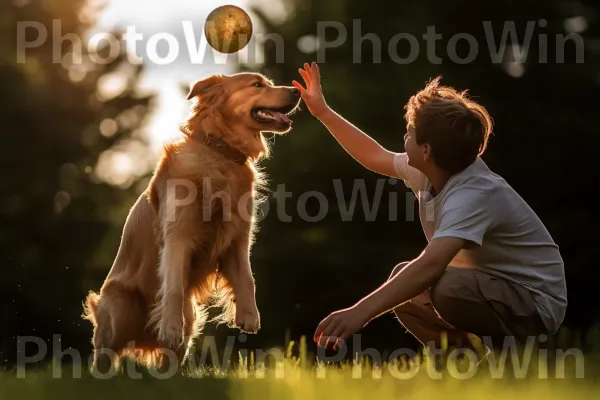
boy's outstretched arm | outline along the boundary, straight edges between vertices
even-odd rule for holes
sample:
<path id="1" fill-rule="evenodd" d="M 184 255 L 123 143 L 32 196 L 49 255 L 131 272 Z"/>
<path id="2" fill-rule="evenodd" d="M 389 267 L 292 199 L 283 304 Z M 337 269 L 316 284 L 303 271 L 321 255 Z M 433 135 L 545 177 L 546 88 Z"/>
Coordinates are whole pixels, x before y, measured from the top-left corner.
<path id="1" fill-rule="evenodd" d="M 300 90 L 303 99 L 312 115 L 321 121 L 341 145 L 352 157 L 369 170 L 388 176 L 397 176 L 393 166 L 394 153 L 387 150 L 366 134 L 346 120 L 330 108 L 326 103 L 321 88 L 319 67 L 314 61 L 311 66 L 306 62 L 303 69 L 298 69 L 305 83 L 305 88 L 298 82 L 293 80 L 293 85 Z"/>

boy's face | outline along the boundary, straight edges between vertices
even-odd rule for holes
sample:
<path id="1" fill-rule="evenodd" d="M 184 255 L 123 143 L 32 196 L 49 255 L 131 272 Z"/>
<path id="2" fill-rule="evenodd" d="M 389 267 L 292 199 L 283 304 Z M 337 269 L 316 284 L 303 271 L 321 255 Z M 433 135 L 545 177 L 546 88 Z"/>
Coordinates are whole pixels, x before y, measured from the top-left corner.
<path id="1" fill-rule="evenodd" d="M 419 145 L 416 141 L 415 131 L 414 126 L 407 125 L 407 131 L 404 137 L 404 144 L 405 150 L 408 156 L 408 164 L 413 167 L 421 171 L 423 171 L 426 164 L 430 158 L 430 149 L 428 144 Z"/>
<path id="2" fill-rule="evenodd" d="M 408 164 L 413 167 L 418 169 L 419 161 L 420 159 L 422 162 L 422 155 L 416 142 L 415 135 L 414 127 L 410 125 L 407 125 L 407 131 L 404 137 L 404 144 L 405 150 L 408 156 Z"/>

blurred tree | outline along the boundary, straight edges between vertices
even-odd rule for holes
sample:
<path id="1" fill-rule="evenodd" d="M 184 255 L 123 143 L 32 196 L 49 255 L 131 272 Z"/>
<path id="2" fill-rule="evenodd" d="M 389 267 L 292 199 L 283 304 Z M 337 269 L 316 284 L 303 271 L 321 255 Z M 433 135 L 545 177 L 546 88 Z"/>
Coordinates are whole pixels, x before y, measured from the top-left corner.
<path id="1" fill-rule="evenodd" d="M 327 103 L 392 151 L 403 151 L 404 119 L 403 107 L 410 96 L 434 76 L 443 75 L 442 83 L 467 90 L 489 109 L 496 122 L 495 131 L 484 159 L 492 169 L 503 176 L 538 213 L 561 248 L 566 265 L 571 306 L 565 323 L 573 327 L 587 327 L 600 317 L 589 312 L 600 307 L 591 287 L 600 281 L 598 268 L 589 268 L 598 258 L 598 246 L 593 245 L 589 217 L 593 210 L 592 186 L 598 170 L 589 167 L 598 147 L 595 107 L 599 99 L 598 4 L 591 2 L 534 1 L 450 2 L 430 0 L 410 3 L 391 1 L 374 3 L 355 0 L 328 2 L 314 0 L 283 1 L 288 18 L 271 18 L 266 7 L 253 10 L 273 40 L 264 41 L 265 64 L 257 68 L 280 84 L 290 84 L 293 78 L 303 82 L 297 71 L 305 62 L 319 61 Z M 265 326 L 263 333 L 277 341 L 284 326 L 296 334 L 311 334 L 318 322 L 330 312 L 350 305 L 383 282 L 395 264 L 415 257 L 426 244 L 408 188 L 363 169 L 337 143 L 326 130 L 305 111 L 295 116 L 294 130 L 286 137 L 274 139 L 273 157 L 264 163 L 274 193 L 281 184 L 293 195 L 286 202 L 291 221 L 284 221 L 277 211 L 277 198 L 270 193 L 269 212 L 262 222 L 253 258 L 258 288 L 257 295 Z M 372 322 L 363 332 L 362 345 L 386 349 L 410 339 L 391 317 Z M 374 222 L 365 218 L 359 195 L 352 221 L 343 221 L 334 180 L 341 181 L 346 202 L 362 181 L 371 206 L 379 188 L 381 198 Z M 322 192 L 322 206 L 328 205 L 326 216 L 314 223 L 301 218 L 302 194 L 311 191 Z M 511 59 L 513 45 L 523 50 L 528 29 L 531 33 L 528 56 L 521 64 Z M 494 53 L 501 50 L 502 34 L 513 26 L 519 42 L 508 42 L 496 63 Z M 314 198 L 307 201 L 308 216 L 319 215 L 319 202 Z M 413 35 L 412 49 L 408 39 L 394 40 L 400 32 Z M 429 29 L 436 29 L 437 42 L 425 40 Z M 397 210 L 397 221 L 390 217 L 390 207 Z M 256 70 L 257 66 L 248 64 L 241 69 Z M 470 48 L 466 36 L 472 37 Z"/>
<path id="2" fill-rule="evenodd" d="M 60 334 L 60 349 L 74 347 L 84 351 L 90 349 L 91 326 L 80 318 L 85 293 L 92 287 L 97 288 L 111 263 L 127 208 L 138 192 L 132 180 L 118 178 L 119 159 L 114 152 L 144 143 L 137 129 L 146 117 L 149 98 L 136 96 L 135 89 L 141 69 L 127 64 L 122 53 L 110 63 L 94 63 L 87 52 L 85 36 L 98 10 L 83 0 L 65 2 L 52 0 L 32 1 L 14 0 L 0 3 L 0 28 L 4 35 L 0 50 L 0 86 L 4 89 L 0 105 L 0 124 L 2 131 L 0 182 L 0 251 L 3 272 L 0 281 L 0 363 L 13 364 L 17 356 L 17 336 L 37 336 L 47 344 L 47 358 L 52 356 L 53 334 Z M 26 50 L 16 48 L 17 36 L 23 23 L 45 27 L 47 37 L 43 44 Z M 27 28 L 25 38 L 30 42 L 36 40 L 38 29 Z M 104 47 L 95 56 L 105 60 L 110 57 L 110 48 Z M 62 43 L 54 30 L 60 24 Z M 34 345 L 29 351 L 37 351 Z"/>

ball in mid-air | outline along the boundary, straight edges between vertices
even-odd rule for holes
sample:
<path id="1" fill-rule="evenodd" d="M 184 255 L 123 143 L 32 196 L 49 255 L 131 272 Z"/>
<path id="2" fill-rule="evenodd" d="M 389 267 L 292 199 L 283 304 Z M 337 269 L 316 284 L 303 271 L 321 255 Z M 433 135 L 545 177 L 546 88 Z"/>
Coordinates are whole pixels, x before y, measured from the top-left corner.
<path id="1" fill-rule="evenodd" d="M 230 54 L 242 50 L 248 43 L 252 37 L 253 29 L 252 22 L 248 14 L 241 8 L 231 5 L 227 5 L 216 8 L 212 11 L 207 18 L 204 28 L 204 33 L 209 44 L 217 51 Z"/>

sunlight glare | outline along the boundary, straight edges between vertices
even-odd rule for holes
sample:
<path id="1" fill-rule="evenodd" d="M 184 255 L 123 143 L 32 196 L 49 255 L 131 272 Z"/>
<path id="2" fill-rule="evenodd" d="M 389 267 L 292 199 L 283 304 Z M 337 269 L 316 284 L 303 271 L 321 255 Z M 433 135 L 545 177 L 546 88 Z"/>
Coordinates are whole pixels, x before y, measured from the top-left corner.
<path id="1" fill-rule="evenodd" d="M 152 116 L 143 128 L 147 133 L 153 155 L 156 158 L 164 143 L 180 136 L 178 126 L 187 113 L 188 106 L 182 86 L 188 86 L 192 82 L 215 73 L 233 73 L 234 67 L 225 63 L 226 57 L 217 53 L 214 62 L 197 65 L 176 62 L 171 65 L 161 66 L 147 63 L 138 89 L 143 94 L 152 93 L 157 95 L 156 101 Z M 244 6 L 244 2 L 240 0 L 223 1 L 219 0 L 203 0 L 202 2 L 186 0 L 172 0 L 168 2 L 149 2 L 144 0 L 112 1 L 100 15 L 94 28 L 89 34 L 108 31 L 118 28 L 125 30 L 127 26 L 135 26 L 137 32 L 145 33 L 144 38 L 136 44 L 140 49 L 144 46 L 150 36 L 159 32 L 167 32 L 179 38 L 182 21 L 188 20 L 200 27 L 212 9 L 225 4 Z M 122 81 L 112 76 L 102 82 L 99 88 L 102 95 L 111 98 L 121 87 Z M 182 42 L 179 47 L 180 53 L 185 55 L 188 46 Z"/>
<path id="2" fill-rule="evenodd" d="M 145 152 L 145 159 L 135 156 L 128 158 L 121 153 L 107 152 L 101 157 L 102 165 L 97 166 L 99 175 L 109 179 L 113 184 L 126 185 L 129 179 L 124 176 L 140 168 L 130 163 L 141 160 L 143 165 L 151 165 L 159 156 L 164 144 L 181 136 L 179 125 L 189 112 L 189 104 L 185 98 L 187 94 L 186 90 L 193 82 L 213 74 L 228 74 L 236 72 L 238 63 L 246 63 L 253 68 L 258 68 L 262 61 L 260 49 L 261 43 L 256 43 L 255 37 L 263 28 L 250 10 L 248 6 L 258 6 L 275 21 L 283 21 L 290 11 L 284 5 L 280 0 L 205 0 L 201 1 L 183 0 L 171 0 L 167 2 L 150 2 L 146 0 L 131 0 L 123 1 L 109 0 L 108 4 L 97 17 L 96 23 L 88 33 L 89 38 L 95 33 L 108 32 L 118 29 L 124 32 L 130 26 L 134 26 L 137 32 L 143 35 L 143 39 L 136 43 L 136 53 L 141 56 L 150 37 L 158 33 L 166 33 L 178 38 L 180 55 L 175 62 L 167 65 L 157 65 L 144 58 L 144 68 L 137 90 L 140 95 L 155 94 L 156 96 L 150 108 L 150 114 L 145 125 L 140 128 L 148 140 L 150 148 Z M 196 40 L 206 40 L 203 36 L 203 24 L 212 9 L 223 5 L 235 5 L 243 8 L 250 14 L 254 24 L 254 35 L 249 45 L 234 57 L 228 57 L 215 51 L 200 64 L 189 63 L 188 43 L 184 40 L 182 22 L 187 20 L 192 23 Z M 114 72 L 102 78 L 98 86 L 98 95 L 103 101 L 112 98 L 123 91 L 127 82 L 127 75 Z M 112 133 L 114 126 L 105 125 L 106 133 Z M 166 52 L 158 46 L 157 51 L 163 58 Z M 114 168 L 109 168 L 107 164 L 114 164 Z"/>

